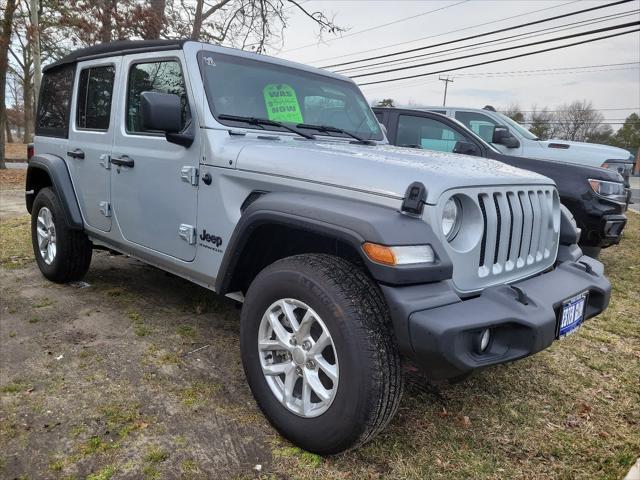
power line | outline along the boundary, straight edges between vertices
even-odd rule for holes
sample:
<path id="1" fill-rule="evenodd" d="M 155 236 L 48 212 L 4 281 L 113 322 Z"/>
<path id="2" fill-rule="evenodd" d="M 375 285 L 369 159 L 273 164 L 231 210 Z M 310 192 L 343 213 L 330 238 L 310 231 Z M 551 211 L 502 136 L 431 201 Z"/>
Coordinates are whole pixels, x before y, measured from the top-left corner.
<path id="1" fill-rule="evenodd" d="M 358 78 L 411 69 L 443 63 L 471 58 L 486 55 L 508 51 L 516 49 L 538 45 L 589 35 L 640 25 L 640 21 L 637 21 L 588 31 L 539 41 L 526 44 L 509 47 L 457 57 L 449 59 L 440 60 L 408 66 L 394 68 L 355 75 L 352 75 L 351 78 Z"/>
<path id="2" fill-rule="evenodd" d="M 535 51 L 487 61 L 477 63 L 463 66 L 425 73 L 412 75 L 398 78 L 374 81 L 360 84 L 360 86 L 370 85 L 384 83 L 401 80 L 421 77 L 454 71 L 478 66 L 485 65 L 528 56 L 566 48 L 620 36 L 640 31 L 639 29 L 632 30 L 581 41 Z"/>
<path id="3" fill-rule="evenodd" d="M 626 62 L 622 63 L 606 64 L 601 64 L 570 67 L 561 67 L 541 69 L 527 70 L 502 71 L 494 72 L 478 72 L 457 74 L 458 77 L 470 76 L 485 75 L 512 74 L 521 73 L 526 74 L 540 72 L 547 72 L 571 70 L 577 70 L 591 68 L 608 67 L 632 65 L 640 65 L 640 62 Z M 603 71 L 609 71 L 611 70 L 604 69 Z M 597 69 L 592 71 L 598 71 Z"/>
<path id="4" fill-rule="evenodd" d="M 465 37 L 435 44 L 377 56 L 336 64 L 324 66 L 319 68 L 330 68 L 353 64 L 371 60 L 375 60 L 399 55 L 437 47 L 474 39 L 498 33 L 500 33 L 551 21 L 597 10 L 611 7 L 633 1 L 634 0 L 620 0 L 612 3 L 597 6 L 535 21 L 504 28 L 488 32 Z"/>
<path id="5" fill-rule="evenodd" d="M 450 8 L 461 4 L 466 3 L 471 0 L 463 0 L 456 3 L 448 5 L 407 17 L 399 19 L 383 24 L 378 25 L 354 32 L 348 33 L 339 37 L 326 40 L 323 43 L 328 43 L 357 35 L 381 28 L 414 19 L 423 16 Z M 309 44 L 291 49 L 282 51 L 284 53 L 295 51 L 311 47 L 317 47 L 318 42 Z"/>
<path id="6" fill-rule="evenodd" d="M 360 66 L 349 67 L 341 70 L 335 70 L 336 73 L 344 73 L 350 71 L 366 69 L 376 66 L 389 64 L 398 65 L 406 64 L 415 59 L 422 59 L 426 57 L 430 57 L 434 58 L 446 56 L 445 52 L 449 52 L 458 50 L 463 51 L 476 50 L 487 44 L 499 45 L 542 36 L 536 34 L 553 30 L 557 33 L 563 31 L 574 29 L 579 25 L 586 26 L 626 17 L 637 14 L 640 10 L 631 10 L 631 11 L 619 13 L 571 23 L 524 33 L 514 35 L 497 39 L 480 42 L 476 44 L 460 46 L 434 52 L 416 55 L 393 60 L 389 60 Z M 523 37 L 518 39 L 517 37 Z"/>
<path id="7" fill-rule="evenodd" d="M 592 65 L 569 67 L 560 67 L 531 70 L 522 70 L 489 72 L 481 72 L 461 73 L 456 75 L 457 78 L 464 77 L 485 77 L 492 78 L 508 76 L 519 76 L 524 75 L 528 76 L 543 75 L 554 75 L 573 74 L 594 73 L 627 70 L 634 70 L 640 68 L 640 62 L 628 62 L 624 63 Z M 394 87 L 381 86 L 366 90 L 369 92 L 385 89 L 387 91 L 394 91 L 402 88 L 406 88 L 425 84 L 424 80 L 415 82 L 402 83 Z M 622 68 L 603 68 L 599 70 L 583 70 L 588 68 L 609 67 L 615 67 L 620 66 Z M 633 67 L 622 67 L 626 65 L 636 65 Z M 631 110 L 631 108 L 627 108 L 622 110 Z"/>
<path id="8" fill-rule="evenodd" d="M 367 53 L 385 48 L 389 48 L 414 43 L 420 41 L 443 36 L 453 33 L 455 33 L 506 21 L 514 18 L 518 18 L 540 12 L 559 8 L 568 5 L 579 2 L 581 0 L 573 0 L 562 4 L 531 11 L 525 13 L 507 17 L 471 26 L 453 30 L 446 32 L 416 39 L 397 43 L 384 46 L 350 53 L 341 55 L 324 58 L 310 61 L 311 64 L 328 60 L 334 60 L 338 58 L 343 58 L 352 56 L 363 53 Z"/>

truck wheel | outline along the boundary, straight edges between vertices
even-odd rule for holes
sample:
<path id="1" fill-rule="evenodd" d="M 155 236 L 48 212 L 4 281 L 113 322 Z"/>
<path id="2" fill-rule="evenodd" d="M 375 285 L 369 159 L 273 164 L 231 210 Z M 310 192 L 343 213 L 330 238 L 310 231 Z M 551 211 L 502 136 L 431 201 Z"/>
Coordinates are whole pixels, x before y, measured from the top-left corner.
<path id="1" fill-rule="evenodd" d="M 399 353 L 393 336 L 387 307 L 377 285 L 358 267 L 338 257 L 319 254 L 307 254 L 282 259 L 265 268 L 253 281 L 246 295 L 241 315 L 241 347 L 243 364 L 250 387 L 258 404 L 269 421 L 282 435 L 306 450 L 324 455 L 338 453 L 365 443 L 381 431 L 396 413 L 403 388 L 403 374 Z"/>
<path id="2" fill-rule="evenodd" d="M 62 208 L 55 192 L 50 188 L 43 188 L 38 193 L 33 203 L 31 223 L 31 234 L 34 253 L 39 269 L 46 278 L 55 282 L 62 283 L 81 279 L 86 273 L 90 265 L 92 254 L 92 245 L 84 232 L 69 229 L 66 224 Z"/>

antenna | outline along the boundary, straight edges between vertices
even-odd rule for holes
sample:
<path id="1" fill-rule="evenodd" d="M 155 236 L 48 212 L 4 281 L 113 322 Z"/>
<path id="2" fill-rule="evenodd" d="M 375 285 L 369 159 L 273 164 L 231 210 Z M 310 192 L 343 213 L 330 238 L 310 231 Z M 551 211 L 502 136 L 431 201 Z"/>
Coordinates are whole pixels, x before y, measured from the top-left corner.
<path id="1" fill-rule="evenodd" d="M 439 75 L 439 80 L 444 82 L 445 84 L 443 106 L 446 106 L 446 99 L 447 95 L 448 83 L 453 83 L 454 80 L 449 78 L 449 75 L 444 76 L 446 77 L 440 76 Z"/>

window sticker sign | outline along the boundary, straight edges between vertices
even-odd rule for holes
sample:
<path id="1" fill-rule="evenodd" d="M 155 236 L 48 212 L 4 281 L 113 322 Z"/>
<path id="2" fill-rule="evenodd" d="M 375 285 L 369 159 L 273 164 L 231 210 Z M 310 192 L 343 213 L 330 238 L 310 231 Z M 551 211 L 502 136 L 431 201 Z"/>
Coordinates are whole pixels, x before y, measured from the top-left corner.
<path id="1" fill-rule="evenodd" d="M 263 94 L 268 115 L 268 120 L 291 123 L 303 123 L 303 119 L 301 111 L 295 91 L 289 84 L 267 84 L 263 90 Z"/>

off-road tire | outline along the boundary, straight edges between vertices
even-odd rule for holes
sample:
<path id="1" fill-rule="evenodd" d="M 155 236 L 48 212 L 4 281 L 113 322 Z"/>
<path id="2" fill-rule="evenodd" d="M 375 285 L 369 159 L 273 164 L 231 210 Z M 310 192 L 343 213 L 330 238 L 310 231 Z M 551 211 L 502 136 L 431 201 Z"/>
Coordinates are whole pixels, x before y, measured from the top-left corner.
<path id="1" fill-rule="evenodd" d="M 82 279 L 88 270 L 92 256 L 92 245 L 85 233 L 80 230 L 72 230 L 65 224 L 65 215 L 55 191 L 48 187 L 40 190 L 34 201 L 31 214 L 31 234 L 34 253 L 39 269 L 46 278 L 54 282 L 63 283 Z M 56 256 L 49 265 L 44 260 L 38 247 L 37 230 L 37 218 L 42 207 L 47 207 L 51 213 L 55 227 L 56 245 Z"/>
<path id="2" fill-rule="evenodd" d="M 250 387 L 259 406 L 272 425 L 285 437 L 304 449 L 321 455 L 336 454 L 363 444 L 379 433 L 396 413 L 403 390 L 404 380 L 400 357 L 393 333 L 387 306 L 377 285 L 360 268 L 338 257 L 321 254 L 305 254 L 282 259 L 267 267 L 257 275 L 247 292 L 241 315 L 241 347 L 243 364 Z M 333 401 L 327 410 L 316 418 L 304 418 L 293 413 L 282 405 L 270 389 L 263 373 L 257 346 L 259 325 L 265 312 L 273 302 L 285 298 L 292 298 L 306 303 L 320 316 L 328 328 L 333 339 L 340 369 L 337 391 Z"/>

